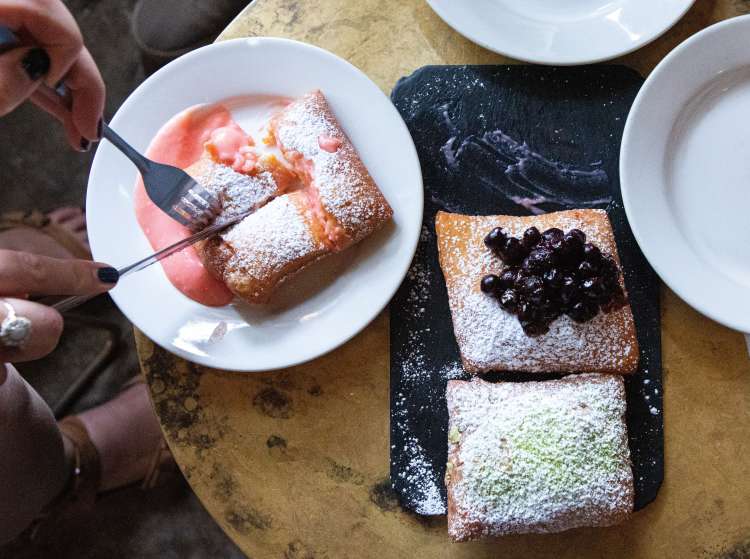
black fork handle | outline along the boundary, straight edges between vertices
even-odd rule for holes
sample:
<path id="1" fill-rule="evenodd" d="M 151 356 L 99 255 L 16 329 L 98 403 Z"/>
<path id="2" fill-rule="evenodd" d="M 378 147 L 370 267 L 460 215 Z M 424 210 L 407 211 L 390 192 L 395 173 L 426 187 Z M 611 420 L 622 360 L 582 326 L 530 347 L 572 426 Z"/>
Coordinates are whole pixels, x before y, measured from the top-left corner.
<path id="1" fill-rule="evenodd" d="M 141 174 L 145 174 L 151 167 L 151 162 L 136 150 L 110 127 L 106 121 L 102 120 L 101 127 L 102 137 L 106 139 L 111 143 L 133 163 L 137 167 Z M 43 84 L 40 85 L 38 90 L 49 99 L 58 104 L 67 110 L 70 110 L 72 106 L 72 96 L 70 91 L 62 82 L 57 88 L 53 89 Z"/>
<path id="2" fill-rule="evenodd" d="M 151 161 L 145 157 L 136 150 L 113 130 L 109 126 L 106 122 L 102 121 L 102 136 L 110 142 L 134 164 L 143 175 L 151 169 Z"/>

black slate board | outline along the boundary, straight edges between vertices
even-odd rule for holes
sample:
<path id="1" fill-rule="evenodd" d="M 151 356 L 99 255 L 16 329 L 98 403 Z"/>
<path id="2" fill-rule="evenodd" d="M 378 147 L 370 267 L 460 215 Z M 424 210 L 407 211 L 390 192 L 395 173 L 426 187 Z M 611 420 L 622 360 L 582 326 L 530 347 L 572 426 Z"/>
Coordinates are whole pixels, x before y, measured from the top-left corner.
<path id="1" fill-rule="evenodd" d="M 550 211 L 579 207 L 606 208 L 613 225 L 638 333 L 641 354 L 639 373 L 626 378 L 627 416 L 635 483 L 635 509 L 641 509 L 655 498 L 663 478 L 663 443 L 661 349 L 658 281 L 632 236 L 622 205 L 618 173 L 619 147 L 627 114 L 643 80 L 635 71 L 619 66 L 560 68 L 525 66 L 438 66 L 423 68 L 398 82 L 391 96 L 411 132 L 421 162 L 425 191 L 425 208 L 422 235 L 410 272 L 391 303 L 391 482 L 405 508 L 420 514 L 444 514 L 446 494 L 443 482 L 447 452 L 447 413 L 444 390 L 448 378 L 469 378 L 461 369 L 444 282 L 438 263 L 433 220 L 438 209 L 476 215 L 500 214 L 527 215 L 533 211 Z M 534 376 L 498 372 L 486 375 L 485 379 L 520 381 L 560 377 L 554 374 Z M 542 195 L 547 201 L 527 200 Z"/>

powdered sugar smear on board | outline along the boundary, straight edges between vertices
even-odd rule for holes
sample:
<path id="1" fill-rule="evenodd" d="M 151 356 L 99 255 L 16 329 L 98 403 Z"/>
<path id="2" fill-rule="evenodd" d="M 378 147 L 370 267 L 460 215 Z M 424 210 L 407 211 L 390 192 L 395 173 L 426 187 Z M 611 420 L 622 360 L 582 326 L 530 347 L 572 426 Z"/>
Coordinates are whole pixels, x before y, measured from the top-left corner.
<path id="1" fill-rule="evenodd" d="M 443 494 L 443 480 L 438 478 L 438 470 L 430 459 L 428 454 L 415 437 L 409 434 L 414 430 L 409 418 L 411 414 L 407 409 L 408 399 L 403 393 L 399 393 L 392 405 L 392 416 L 397 419 L 396 427 L 399 431 L 401 442 L 400 454 L 405 458 L 405 462 L 398 472 L 397 477 L 411 488 L 412 508 L 420 515 L 436 515 L 445 514 L 446 510 Z"/>
<path id="2" fill-rule="evenodd" d="M 434 312 L 435 300 L 433 296 L 434 290 L 442 287 L 442 278 L 436 268 L 429 266 L 425 261 L 424 247 L 434 243 L 434 233 L 427 226 L 423 226 L 416 257 L 407 275 L 408 290 L 405 299 L 410 320 L 404 334 L 409 341 L 401 359 L 401 390 L 391 402 L 393 428 L 399 431 L 399 453 L 403 461 L 391 475 L 410 488 L 410 508 L 421 515 L 440 515 L 446 512 L 443 480 L 440 473 L 444 465 L 434 463 L 431 456 L 412 433 L 421 430 L 413 424 L 412 418 L 429 417 L 434 411 L 436 406 L 444 406 L 444 392 L 431 390 L 429 402 L 422 405 L 417 409 L 408 409 L 411 404 L 411 394 L 415 391 L 421 391 L 428 385 L 443 385 L 446 380 L 458 378 L 468 378 L 459 361 L 455 360 L 436 370 L 430 364 L 430 356 L 437 350 L 432 341 L 439 332 L 434 331 L 424 317 Z M 436 432 L 434 436 L 444 439 L 448 435 L 444 432 Z"/>
<path id="3" fill-rule="evenodd" d="M 399 474 L 421 493 L 421 498 L 417 499 L 415 512 L 422 515 L 436 515 L 445 514 L 446 510 L 439 487 L 439 480 L 435 479 L 435 471 L 424 450 L 415 438 L 407 439 L 404 451 L 411 457 L 407 468 Z"/>

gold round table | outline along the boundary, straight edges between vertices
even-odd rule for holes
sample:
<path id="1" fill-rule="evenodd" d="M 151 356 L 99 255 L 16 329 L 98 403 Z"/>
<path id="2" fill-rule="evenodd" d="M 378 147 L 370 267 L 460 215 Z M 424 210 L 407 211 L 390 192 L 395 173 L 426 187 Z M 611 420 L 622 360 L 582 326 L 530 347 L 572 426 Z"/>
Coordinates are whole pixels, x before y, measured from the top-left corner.
<path id="1" fill-rule="evenodd" d="M 167 441 L 187 480 L 215 520 L 249 557 L 298 559 L 381 558 L 451 558 L 538 557 L 577 558 L 612 557 L 747 557 L 750 552 L 750 362 L 742 336 L 700 316 L 664 287 L 662 301 L 666 477 L 657 500 L 624 525 L 605 529 L 580 529 L 554 535 L 507 537 L 496 543 L 451 544 L 447 538 L 445 517 L 421 518 L 400 509 L 389 484 L 389 372 L 388 317 L 386 311 L 347 345 L 308 364 L 277 372 L 257 374 L 230 373 L 199 367 L 166 352 L 136 331 L 139 355 Z M 281 36 L 308 42 L 332 51 L 365 71 L 388 94 L 398 78 L 426 64 L 506 63 L 513 62 L 470 43 L 445 25 L 422 0 L 256 0 L 225 30 L 220 39 L 250 36 Z M 742 0 L 700 0 L 678 24 L 656 42 L 619 60 L 645 75 L 680 41 L 716 21 L 750 11 L 750 3 Z"/>

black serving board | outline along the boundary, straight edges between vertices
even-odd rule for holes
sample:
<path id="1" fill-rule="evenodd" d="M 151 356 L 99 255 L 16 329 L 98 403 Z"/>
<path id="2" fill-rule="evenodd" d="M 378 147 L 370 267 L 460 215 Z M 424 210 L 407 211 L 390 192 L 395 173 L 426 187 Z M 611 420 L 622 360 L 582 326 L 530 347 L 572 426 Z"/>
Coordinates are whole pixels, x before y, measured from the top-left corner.
<path id="1" fill-rule="evenodd" d="M 643 81 L 635 71 L 621 66 L 560 67 L 510 66 L 428 66 L 399 81 L 390 96 L 410 130 L 418 152 L 424 178 L 425 206 L 422 234 L 410 272 L 391 303 L 391 481 L 404 507 L 419 514 L 443 514 L 446 496 L 443 480 L 447 455 L 447 415 L 445 389 L 448 378 L 470 378 L 462 370 L 453 331 L 444 281 L 438 263 L 434 221 L 437 210 L 479 215 L 500 214 L 518 215 L 572 208 L 606 208 L 613 225 L 636 324 L 641 355 L 639 372 L 626 378 L 629 439 L 634 473 L 636 511 L 655 499 L 663 478 L 663 407 L 659 302 L 659 287 L 656 276 L 635 242 L 623 209 L 618 172 L 620 142 L 628 111 Z M 557 378 L 561 375 L 528 375 L 497 372 L 483 376 L 488 380 L 524 381 Z"/>

